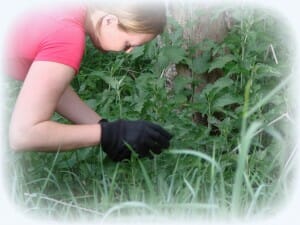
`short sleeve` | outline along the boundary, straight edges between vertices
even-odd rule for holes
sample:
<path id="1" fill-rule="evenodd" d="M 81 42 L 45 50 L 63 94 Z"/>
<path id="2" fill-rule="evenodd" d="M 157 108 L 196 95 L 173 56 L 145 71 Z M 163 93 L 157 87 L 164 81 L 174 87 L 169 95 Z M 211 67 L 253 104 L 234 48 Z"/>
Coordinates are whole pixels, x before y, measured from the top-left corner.
<path id="1" fill-rule="evenodd" d="M 39 61 L 51 61 L 67 65 L 75 69 L 76 73 L 78 72 L 83 55 L 85 46 L 85 35 L 83 30 L 78 27 L 74 26 L 63 26 L 58 28 L 55 32 L 48 34 L 42 42 L 41 42 L 34 60 Z"/>

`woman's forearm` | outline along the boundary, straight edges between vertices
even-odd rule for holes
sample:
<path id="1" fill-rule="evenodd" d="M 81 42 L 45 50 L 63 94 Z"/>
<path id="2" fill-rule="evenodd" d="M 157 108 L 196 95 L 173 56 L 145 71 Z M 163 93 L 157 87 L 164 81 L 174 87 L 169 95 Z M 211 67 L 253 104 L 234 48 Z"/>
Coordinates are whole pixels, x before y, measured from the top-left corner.
<path id="1" fill-rule="evenodd" d="M 98 122 L 101 118 L 98 114 L 89 107 L 86 103 L 82 101 L 75 91 L 69 86 L 70 87 L 67 87 L 65 91 L 61 97 L 56 108 L 56 111 L 63 116 L 74 123 L 79 124 L 94 124 Z"/>
<path id="2" fill-rule="evenodd" d="M 10 138 L 11 148 L 16 151 L 24 151 L 28 150 L 39 151 L 52 151 L 76 149 L 84 147 L 96 145 L 100 143 L 101 129 L 99 124 L 75 125 L 71 125 L 61 124 L 51 121 L 46 121 L 37 124 L 28 130 L 20 130 L 11 129 Z"/>

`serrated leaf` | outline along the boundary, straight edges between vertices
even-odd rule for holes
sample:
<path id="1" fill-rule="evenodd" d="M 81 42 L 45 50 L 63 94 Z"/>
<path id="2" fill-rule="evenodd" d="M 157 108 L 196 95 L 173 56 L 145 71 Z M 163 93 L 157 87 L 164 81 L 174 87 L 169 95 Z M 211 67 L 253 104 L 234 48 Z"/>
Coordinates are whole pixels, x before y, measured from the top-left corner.
<path id="1" fill-rule="evenodd" d="M 114 78 L 109 76 L 105 77 L 102 77 L 103 80 L 110 86 L 114 89 L 117 89 L 118 85 L 119 82 Z"/>
<path id="2" fill-rule="evenodd" d="M 209 68 L 209 64 L 208 62 L 210 58 L 210 54 L 206 52 L 206 53 L 203 54 L 198 57 L 195 58 L 192 62 L 192 67 L 191 69 L 196 73 L 202 74 L 202 73 L 206 72 Z"/>
<path id="3" fill-rule="evenodd" d="M 178 104 L 183 104 L 187 101 L 187 97 L 186 96 L 182 94 L 179 94 L 174 97 L 174 101 Z"/>
<path id="4" fill-rule="evenodd" d="M 188 87 L 186 86 L 192 82 L 192 78 L 191 77 L 177 76 L 174 81 L 174 89 L 175 93 L 179 93 L 180 92 L 185 88 Z"/>
<path id="5" fill-rule="evenodd" d="M 240 97 L 234 96 L 228 93 L 229 94 L 226 94 L 216 99 L 216 100 L 213 105 L 214 108 L 222 108 L 222 107 L 236 103 L 240 103 L 242 99 Z"/>
<path id="6" fill-rule="evenodd" d="M 235 60 L 235 57 L 232 55 L 224 55 L 226 56 L 222 56 L 215 59 L 210 65 L 208 72 L 210 72 L 215 69 L 219 68 L 223 68 L 227 63 Z"/>
<path id="7" fill-rule="evenodd" d="M 260 78 L 263 77 L 280 77 L 281 75 L 281 73 L 275 68 L 271 66 L 265 64 L 261 64 L 259 63 L 255 65 L 255 68 L 256 72 Z"/>
<path id="8" fill-rule="evenodd" d="M 230 87 L 233 83 L 233 82 L 230 78 L 226 77 L 220 77 L 215 83 L 206 85 L 206 86 L 201 93 L 201 95 L 209 95 L 211 93 L 216 94 L 226 87 Z"/>
<path id="9" fill-rule="evenodd" d="M 135 111 L 140 113 L 144 107 L 145 102 L 144 101 L 140 101 L 136 103 L 134 107 L 134 109 Z"/>
<path id="10" fill-rule="evenodd" d="M 141 47 L 137 47 L 133 49 L 133 50 L 130 54 L 132 60 L 134 60 L 143 55 L 145 50 L 145 46 L 139 46 Z"/>
<path id="11" fill-rule="evenodd" d="M 179 47 L 176 47 L 173 46 L 169 47 L 164 47 L 161 51 L 159 55 L 158 60 L 163 62 L 164 64 L 166 60 L 169 65 L 169 63 L 173 63 L 177 64 L 178 63 L 185 58 L 185 50 L 183 48 Z"/>

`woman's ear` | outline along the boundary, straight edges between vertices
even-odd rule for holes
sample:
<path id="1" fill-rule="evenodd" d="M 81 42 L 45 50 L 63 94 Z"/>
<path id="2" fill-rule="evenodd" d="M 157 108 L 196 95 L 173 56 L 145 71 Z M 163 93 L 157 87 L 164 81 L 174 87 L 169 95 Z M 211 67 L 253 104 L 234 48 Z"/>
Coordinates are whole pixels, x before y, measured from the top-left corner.
<path id="1" fill-rule="evenodd" d="M 106 14 L 108 15 L 103 16 L 102 20 L 102 24 L 107 26 L 110 25 L 118 25 L 119 22 L 117 16 L 110 14 Z"/>

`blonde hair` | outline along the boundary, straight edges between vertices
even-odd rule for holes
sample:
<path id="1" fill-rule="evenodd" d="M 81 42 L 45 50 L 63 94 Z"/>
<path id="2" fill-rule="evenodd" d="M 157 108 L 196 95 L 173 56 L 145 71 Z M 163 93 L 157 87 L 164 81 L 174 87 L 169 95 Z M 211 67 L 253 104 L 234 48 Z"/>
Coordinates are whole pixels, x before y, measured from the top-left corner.
<path id="1" fill-rule="evenodd" d="M 102 3 L 94 4 L 92 10 L 100 10 L 105 12 L 109 14 L 115 15 L 118 19 L 120 28 L 128 32 L 143 33 L 148 33 L 152 34 L 157 35 L 163 32 L 166 24 L 166 10 L 165 5 L 163 1 L 140 1 L 132 1 L 134 0 L 126 1 L 117 0 L 113 1 L 106 0 L 106 3 Z"/>

